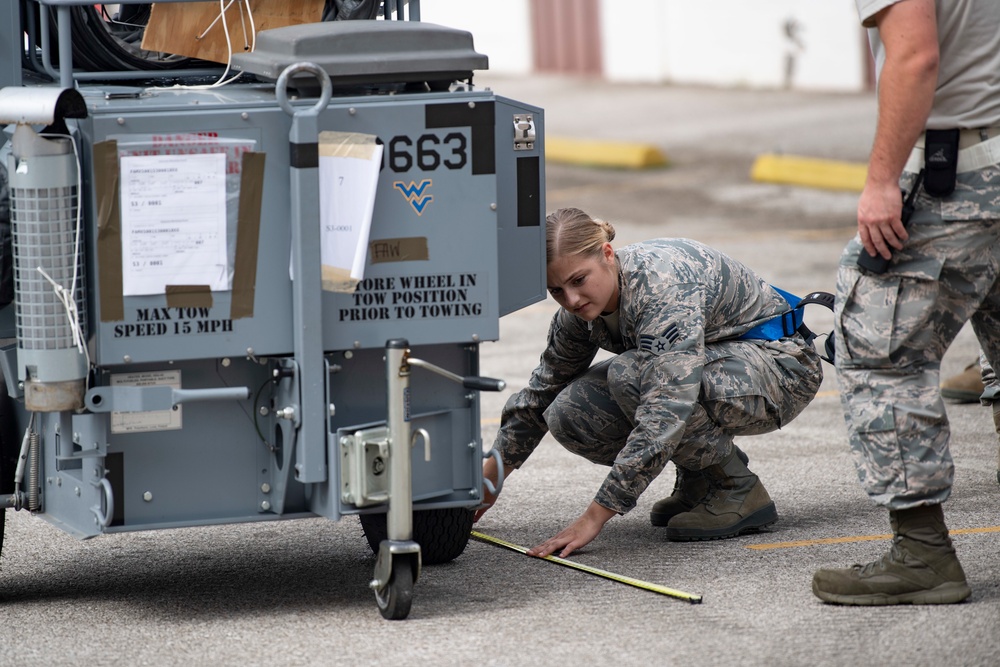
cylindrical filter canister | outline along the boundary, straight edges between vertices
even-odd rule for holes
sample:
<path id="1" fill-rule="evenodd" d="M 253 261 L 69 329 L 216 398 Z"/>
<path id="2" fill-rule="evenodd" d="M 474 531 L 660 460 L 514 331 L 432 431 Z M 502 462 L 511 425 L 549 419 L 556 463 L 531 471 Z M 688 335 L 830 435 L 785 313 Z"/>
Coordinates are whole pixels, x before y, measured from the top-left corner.
<path id="1" fill-rule="evenodd" d="M 19 378 L 24 381 L 26 408 L 32 411 L 52 412 L 82 408 L 88 366 L 87 357 L 80 348 L 85 322 L 84 283 L 82 239 L 78 240 L 78 163 L 69 137 L 41 137 L 27 125 L 19 124 L 14 134 L 8 165 L 11 201 Z M 58 292 L 61 287 L 75 302 L 75 309 L 66 307 Z"/>

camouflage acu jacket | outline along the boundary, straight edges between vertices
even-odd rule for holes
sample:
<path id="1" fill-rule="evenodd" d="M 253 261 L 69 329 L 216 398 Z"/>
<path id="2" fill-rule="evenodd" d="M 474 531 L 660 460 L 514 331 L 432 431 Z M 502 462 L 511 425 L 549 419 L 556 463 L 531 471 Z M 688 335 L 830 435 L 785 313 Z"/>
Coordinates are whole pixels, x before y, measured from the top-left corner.
<path id="1" fill-rule="evenodd" d="M 563 388 L 588 369 L 599 348 L 617 353 L 640 348 L 641 365 L 650 367 L 641 369 L 640 405 L 635 417 L 635 426 L 597 496 L 613 499 L 616 511 L 632 509 L 645 485 L 636 489 L 635 478 L 653 478 L 643 466 L 653 460 L 669 460 L 684 435 L 685 424 L 699 398 L 706 344 L 738 338 L 755 326 L 788 310 L 788 303 L 748 267 L 718 251 L 690 239 L 658 239 L 618 249 L 620 342 L 616 345 L 601 318 L 589 323 L 560 308 L 551 321 L 546 348 L 526 387 L 507 401 L 495 443 L 506 467 L 522 465 L 548 430 L 542 414 Z"/>

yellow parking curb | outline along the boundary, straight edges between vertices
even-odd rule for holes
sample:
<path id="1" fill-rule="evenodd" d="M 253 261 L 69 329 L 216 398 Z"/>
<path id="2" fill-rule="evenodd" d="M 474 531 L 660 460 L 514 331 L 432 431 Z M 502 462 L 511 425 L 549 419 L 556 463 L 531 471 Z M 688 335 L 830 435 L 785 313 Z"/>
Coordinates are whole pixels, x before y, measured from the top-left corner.
<path id="1" fill-rule="evenodd" d="M 751 169 L 751 179 L 755 181 L 795 185 L 838 190 L 861 191 L 864 186 L 868 166 L 864 164 L 786 155 L 763 154 L 757 157 Z"/>
<path id="2" fill-rule="evenodd" d="M 610 167 L 628 169 L 640 169 L 666 166 L 667 157 L 657 147 L 647 144 L 598 140 L 587 140 L 553 137 L 546 137 L 545 156 L 547 161 L 588 166 Z"/>

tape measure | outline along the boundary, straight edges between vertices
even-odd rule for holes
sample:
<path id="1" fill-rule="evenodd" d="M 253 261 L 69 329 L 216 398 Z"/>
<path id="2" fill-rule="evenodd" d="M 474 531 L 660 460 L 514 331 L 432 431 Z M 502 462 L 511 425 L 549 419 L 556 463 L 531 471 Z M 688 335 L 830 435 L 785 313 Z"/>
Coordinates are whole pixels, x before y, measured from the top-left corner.
<path id="1" fill-rule="evenodd" d="M 649 591 L 687 601 L 693 604 L 700 604 L 703 596 L 685 592 L 659 585 L 610 572 L 554 556 L 550 555 L 540 558 L 548 561 L 574 569 Z M 479 541 L 506 548 L 523 554 L 527 554 L 527 548 L 472 530 L 471 537 Z"/>

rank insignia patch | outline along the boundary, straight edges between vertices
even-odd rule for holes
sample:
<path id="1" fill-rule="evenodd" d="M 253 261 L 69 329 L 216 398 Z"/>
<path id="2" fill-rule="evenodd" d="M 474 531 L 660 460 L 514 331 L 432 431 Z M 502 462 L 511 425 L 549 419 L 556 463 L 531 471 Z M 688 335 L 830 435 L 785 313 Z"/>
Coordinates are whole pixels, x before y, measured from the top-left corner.
<path id="1" fill-rule="evenodd" d="M 672 345 L 679 337 L 679 333 L 675 325 L 670 324 L 661 336 L 640 335 L 639 340 L 639 348 L 652 354 L 657 355 L 663 354 L 671 349 Z"/>

